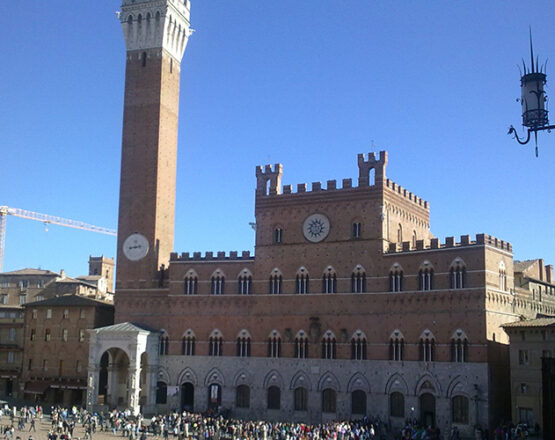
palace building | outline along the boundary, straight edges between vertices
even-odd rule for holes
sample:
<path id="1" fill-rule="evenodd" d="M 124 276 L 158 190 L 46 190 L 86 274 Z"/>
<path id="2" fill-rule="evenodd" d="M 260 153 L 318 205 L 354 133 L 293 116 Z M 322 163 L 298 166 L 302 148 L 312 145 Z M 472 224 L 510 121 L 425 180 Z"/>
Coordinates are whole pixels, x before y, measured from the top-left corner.
<path id="1" fill-rule="evenodd" d="M 279 164 L 255 168 L 255 194 L 256 237 L 255 252 L 175 253 L 173 249 L 178 103 L 181 63 L 190 32 L 190 0 L 123 0 L 120 17 L 127 47 L 115 304 L 115 325 L 91 330 L 87 406 L 92 409 L 120 406 L 147 413 L 174 408 L 198 411 L 222 407 L 238 417 L 311 422 L 378 416 L 395 426 L 412 417 L 445 430 L 455 424 L 464 435 L 472 435 L 477 424 L 485 428 L 510 417 L 508 338 L 501 325 L 526 317 L 555 313 L 555 299 L 551 265 L 544 268 L 549 275 L 543 296 L 516 284 L 512 244 L 487 234 L 436 239 L 430 229 L 430 204 L 387 177 L 388 153 L 358 155 L 358 179 L 282 186 L 283 167 Z"/>

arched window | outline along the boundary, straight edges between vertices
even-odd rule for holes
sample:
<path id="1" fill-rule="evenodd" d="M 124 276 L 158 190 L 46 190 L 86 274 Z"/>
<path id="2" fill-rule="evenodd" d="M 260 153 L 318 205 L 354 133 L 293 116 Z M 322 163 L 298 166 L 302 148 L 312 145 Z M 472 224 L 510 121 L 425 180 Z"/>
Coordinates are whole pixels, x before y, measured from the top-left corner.
<path id="1" fill-rule="evenodd" d="M 192 270 L 190 270 L 186 275 L 184 279 L 184 294 L 189 295 L 196 295 L 198 292 L 198 277 L 196 273 Z"/>
<path id="2" fill-rule="evenodd" d="M 252 274 L 246 269 L 244 269 L 240 274 L 238 278 L 238 294 L 243 295 L 247 295 L 251 294 L 252 288 Z"/>
<path id="3" fill-rule="evenodd" d="M 403 272 L 401 267 L 397 263 L 395 263 L 390 271 L 389 279 L 390 277 L 390 292 L 399 292 L 403 290 Z"/>
<path id="4" fill-rule="evenodd" d="M 270 409 L 280 409 L 280 388 L 276 386 L 271 386 L 268 388 L 267 395 L 267 408 Z"/>
<path id="5" fill-rule="evenodd" d="M 402 361 L 404 354 L 404 338 L 402 334 L 399 330 L 395 330 L 390 337 L 390 360 L 397 361 Z"/>
<path id="6" fill-rule="evenodd" d="M 166 404 L 167 402 L 167 384 L 164 382 L 159 381 L 158 383 L 157 381 L 156 394 L 156 403 L 159 404 Z"/>
<path id="7" fill-rule="evenodd" d="M 160 338 L 159 345 L 159 354 L 162 355 L 168 355 L 169 347 L 169 338 L 167 334 L 165 333 L 164 332 Z"/>
<path id="8" fill-rule="evenodd" d="M 251 339 L 250 335 L 246 330 L 242 330 L 239 334 L 237 338 L 236 349 L 237 347 L 237 357 L 250 357 L 251 351 Z"/>
<path id="9" fill-rule="evenodd" d="M 209 351 L 208 355 L 211 356 L 222 356 L 223 337 L 219 331 L 218 330 L 214 330 L 210 335 L 209 340 Z"/>
<path id="10" fill-rule="evenodd" d="M 352 237 L 355 238 L 360 238 L 361 236 L 361 229 L 362 225 L 361 222 L 353 222 L 352 225 Z"/>
<path id="11" fill-rule="evenodd" d="M 351 341 L 351 359 L 358 360 L 363 360 L 367 359 L 367 342 L 366 337 L 362 331 L 358 330 L 353 334 Z"/>
<path id="12" fill-rule="evenodd" d="M 336 339 L 334 334 L 329 329 L 325 334 L 322 340 L 322 359 L 336 359 Z"/>
<path id="13" fill-rule="evenodd" d="M 297 411 L 307 411 L 308 405 L 308 390 L 305 388 L 301 387 L 297 387 L 294 391 L 294 410 Z"/>
<path id="14" fill-rule="evenodd" d="M 505 266 L 503 261 L 502 260 L 499 264 L 499 289 L 502 291 L 506 291 L 506 275 Z"/>
<path id="15" fill-rule="evenodd" d="M 236 389 L 236 407 L 239 408 L 250 408 L 250 390 L 249 386 L 245 385 L 239 385 Z"/>
<path id="16" fill-rule="evenodd" d="M 356 390 L 351 393 L 351 410 L 352 414 L 366 415 L 367 407 L 367 397 L 365 392 L 361 390 Z"/>
<path id="17" fill-rule="evenodd" d="M 273 235 L 274 242 L 275 244 L 279 244 L 282 243 L 283 232 L 283 228 L 279 226 L 274 229 L 274 237 Z"/>
<path id="18" fill-rule="evenodd" d="M 159 20 L 161 15 L 160 16 L 160 12 L 158 11 L 157 11 L 155 16 L 156 20 Z"/>
<path id="19" fill-rule="evenodd" d="M 404 395 L 399 392 L 393 392 L 390 396 L 390 417 L 405 417 L 405 402 Z"/>
<path id="20" fill-rule="evenodd" d="M 461 289 L 466 287 L 466 268 L 464 264 L 461 259 L 457 258 L 452 264 L 450 268 L 450 289 Z"/>
<path id="21" fill-rule="evenodd" d="M 322 293 L 337 293 L 337 279 L 335 271 L 330 265 L 326 270 L 323 275 L 322 282 Z"/>
<path id="22" fill-rule="evenodd" d="M 281 339 L 280 335 L 278 331 L 274 330 L 270 335 L 268 341 L 268 357 L 273 358 L 279 358 L 281 355 Z"/>
<path id="23" fill-rule="evenodd" d="M 403 234 L 402 225 L 400 224 L 398 224 L 397 235 L 397 241 L 398 243 L 402 243 L 403 241 Z"/>
<path id="24" fill-rule="evenodd" d="M 308 338 L 306 334 L 302 329 L 297 334 L 295 340 L 295 358 L 303 359 L 308 357 Z"/>
<path id="25" fill-rule="evenodd" d="M 282 276 L 280 271 L 276 267 L 272 272 L 270 276 L 269 283 L 269 293 L 272 294 L 281 294 L 282 292 Z"/>
<path id="26" fill-rule="evenodd" d="M 322 412 L 327 413 L 336 413 L 336 390 L 328 388 L 322 391 Z"/>
<path id="27" fill-rule="evenodd" d="M 140 25 L 142 21 L 142 14 L 138 14 L 137 21 Z"/>
<path id="28" fill-rule="evenodd" d="M 431 362 L 435 360 L 435 339 L 433 335 L 429 330 L 425 330 L 420 337 L 419 348 L 419 352 L 420 360 L 426 362 Z"/>
<path id="29" fill-rule="evenodd" d="M 133 22 L 133 16 L 131 15 L 129 15 L 127 19 L 127 22 L 130 26 Z"/>
<path id="30" fill-rule="evenodd" d="M 142 67 L 145 67 L 146 65 L 147 58 L 147 54 L 146 52 L 142 52 L 141 57 L 141 63 Z"/>
<path id="31" fill-rule="evenodd" d="M 357 265 L 353 272 L 351 276 L 351 291 L 354 293 L 362 293 L 366 292 L 366 274 L 361 265 Z"/>
<path id="32" fill-rule="evenodd" d="M 303 267 L 301 267 L 297 273 L 296 278 L 296 293 L 299 294 L 307 294 L 309 291 L 309 276 L 307 270 Z"/>
<path id="33" fill-rule="evenodd" d="M 430 263 L 427 261 L 424 262 L 419 271 L 419 290 L 426 291 L 433 290 L 433 282 L 434 272 L 433 268 Z"/>
<path id="34" fill-rule="evenodd" d="M 467 397 L 463 396 L 456 396 L 452 398 L 452 419 L 453 423 L 462 424 L 469 424 L 469 401 Z"/>
<path id="35" fill-rule="evenodd" d="M 218 270 L 212 275 L 211 280 L 211 294 L 216 295 L 223 295 L 224 293 L 225 282 L 225 278 L 223 274 Z"/>
<path id="36" fill-rule="evenodd" d="M 193 356 L 195 355 L 195 345 L 196 339 L 194 334 L 191 330 L 187 330 L 182 338 L 182 355 Z"/>
<path id="37" fill-rule="evenodd" d="M 452 336 L 451 341 L 451 361 L 460 363 L 467 362 L 468 356 L 468 340 L 465 333 L 461 329 L 457 329 Z"/>

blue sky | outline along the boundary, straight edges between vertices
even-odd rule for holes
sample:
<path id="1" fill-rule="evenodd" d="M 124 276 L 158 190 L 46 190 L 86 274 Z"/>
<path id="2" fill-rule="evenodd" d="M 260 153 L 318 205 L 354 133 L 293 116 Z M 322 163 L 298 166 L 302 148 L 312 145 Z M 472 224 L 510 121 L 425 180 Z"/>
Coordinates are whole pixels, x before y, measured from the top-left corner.
<path id="1" fill-rule="evenodd" d="M 528 56 L 528 25 L 532 26 L 536 52 L 542 59 L 555 57 L 552 28 L 555 17 L 555 1 L 507 1 L 235 0 L 192 0 L 192 22 L 196 32 L 190 39 L 182 65 L 175 250 L 182 251 L 252 250 L 255 236 L 248 223 L 254 220 L 255 165 L 279 162 L 284 164 L 284 185 L 357 176 L 356 153 L 387 149 L 389 153 L 388 177 L 431 203 L 431 231 L 443 240 L 445 236 L 484 233 L 512 242 L 516 260 L 541 257 L 555 264 L 553 173 L 555 158 L 555 134 L 540 134 L 540 158 L 535 158 L 532 145 L 521 147 L 506 134 L 510 124 L 520 127 L 518 62 Z M 0 35 L 3 45 L 0 118 L 3 152 L 0 204 L 116 228 L 117 221 L 125 52 L 120 26 L 114 13 L 121 4 L 116 0 L 88 1 L 52 0 L 37 2 L 0 2 Z M 8 217 L 4 270 L 37 267 L 66 271 L 73 277 L 86 272 L 88 255 L 115 256 L 115 238 L 51 225 L 46 232 L 42 223 Z M 555 79 L 548 63 L 548 87 Z"/>

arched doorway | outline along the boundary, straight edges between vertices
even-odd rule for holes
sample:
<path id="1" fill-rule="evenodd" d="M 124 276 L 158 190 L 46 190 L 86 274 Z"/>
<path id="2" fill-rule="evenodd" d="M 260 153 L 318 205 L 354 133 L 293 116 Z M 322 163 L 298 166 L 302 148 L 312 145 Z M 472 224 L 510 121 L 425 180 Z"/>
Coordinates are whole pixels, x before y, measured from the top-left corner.
<path id="1" fill-rule="evenodd" d="M 130 364 L 128 355 L 121 349 L 117 348 L 110 348 L 101 356 L 101 363 L 105 355 L 108 355 L 107 378 L 107 383 L 105 391 L 105 404 L 111 407 L 115 407 L 126 408 L 128 405 L 128 386 L 129 364 Z"/>
<path id="2" fill-rule="evenodd" d="M 220 385 L 218 384 L 211 384 L 208 388 L 208 408 L 211 409 L 217 409 L 221 404 L 221 396 L 222 390 Z"/>
<path id="3" fill-rule="evenodd" d="M 108 376 L 109 356 L 108 352 L 105 352 L 102 356 L 100 362 L 99 376 L 98 397 L 98 404 L 104 405 L 107 401 L 108 380 Z"/>
<path id="4" fill-rule="evenodd" d="M 421 424 L 425 427 L 429 426 L 434 427 L 435 425 L 435 397 L 429 393 L 425 393 L 420 396 L 420 414 Z"/>
<path id="5" fill-rule="evenodd" d="M 367 400 L 366 393 L 360 389 L 353 391 L 351 396 L 352 404 L 351 411 L 353 415 L 366 415 L 367 407 Z"/>
<path id="6" fill-rule="evenodd" d="M 186 382 L 181 385 L 181 405 L 182 411 L 194 411 L 194 386 L 191 382 Z"/>

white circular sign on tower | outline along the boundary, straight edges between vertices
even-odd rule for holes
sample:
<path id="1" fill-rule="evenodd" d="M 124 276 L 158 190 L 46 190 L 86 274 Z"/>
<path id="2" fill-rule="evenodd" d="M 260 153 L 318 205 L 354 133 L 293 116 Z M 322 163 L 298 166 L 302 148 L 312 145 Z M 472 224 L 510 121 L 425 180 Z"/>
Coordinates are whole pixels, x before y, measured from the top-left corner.
<path id="1" fill-rule="evenodd" d="M 131 261 L 137 261 L 145 257 L 149 250 L 149 243 L 146 237 L 139 233 L 134 233 L 127 237 L 123 244 L 123 252 L 127 259 Z"/>
<path id="2" fill-rule="evenodd" d="M 303 234 L 306 239 L 311 242 L 316 243 L 321 241 L 325 239 L 328 235 L 330 231 L 330 222 L 328 218 L 324 215 L 319 213 L 315 213 L 306 218 L 303 223 Z"/>

